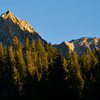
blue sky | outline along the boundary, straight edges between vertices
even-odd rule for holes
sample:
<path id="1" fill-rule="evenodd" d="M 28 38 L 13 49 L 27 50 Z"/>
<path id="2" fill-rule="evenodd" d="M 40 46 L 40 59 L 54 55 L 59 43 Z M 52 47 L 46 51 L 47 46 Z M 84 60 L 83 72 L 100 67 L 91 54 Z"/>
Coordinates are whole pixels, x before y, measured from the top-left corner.
<path id="1" fill-rule="evenodd" d="M 100 0 L 1 0 L 0 3 L 0 14 L 1 14 L 7 11 L 8 9 L 12 11 L 18 18 L 27 20 L 37 32 L 39 32 L 42 37 L 43 38 L 49 42 L 53 43 L 51 44 L 58 43 L 58 44 L 64 41 L 70 41 L 70 40 L 79 38 L 84 37 L 100 37 Z"/>

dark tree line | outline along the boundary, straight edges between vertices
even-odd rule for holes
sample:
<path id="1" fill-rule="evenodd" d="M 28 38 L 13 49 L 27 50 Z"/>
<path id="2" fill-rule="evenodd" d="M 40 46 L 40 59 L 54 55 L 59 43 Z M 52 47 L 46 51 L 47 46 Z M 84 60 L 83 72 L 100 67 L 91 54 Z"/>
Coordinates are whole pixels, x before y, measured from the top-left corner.
<path id="1" fill-rule="evenodd" d="M 26 37 L 25 44 L 25 46 L 21 45 L 16 36 L 13 40 L 13 45 L 9 46 L 9 48 L 6 47 L 8 46 L 3 46 L 1 42 L 0 45 L 0 99 L 3 100 L 51 100 L 58 99 L 65 100 L 63 99 L 70 100 L 99 100 L 100 90 L 100 50 L 93 49 L 93 51 L 91 51 L 88 47 L 81 56 L 78 56 L 76 52 L 72 53 L 68 49 L 68 55 L 67 59 L 61 56 L 61 55 L 57 49 L 53 47 L 50 43 L 48 44 L 47 42 L 46 46 L 43 45 L 41 40 L 39 38 L 37 41 L 33 40 L 30 42 L 28 38 L 29 37 Z"/>

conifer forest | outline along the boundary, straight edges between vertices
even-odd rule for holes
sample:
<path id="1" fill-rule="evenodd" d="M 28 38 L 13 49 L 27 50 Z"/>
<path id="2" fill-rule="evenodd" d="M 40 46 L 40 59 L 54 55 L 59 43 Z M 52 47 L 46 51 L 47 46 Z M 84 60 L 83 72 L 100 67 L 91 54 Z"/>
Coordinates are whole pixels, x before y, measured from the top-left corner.
<path id="1" fill-rule="evenodd" d="M 86 48 L 83 54 L 77 56 L 77 52 L 71 53 L 69 48 L 68 50 L 68 54 L 67 58 L 64 58 L 57 49 L 56 47 L 53 47 L 51 43 L 47 43 L 43 44 L 43 43 L 39 38 L 37 41 L 33 40 L 31 42 L 27 36 L 25 40 L 25 45 L 22 45 L 19 41 L 17 37 L 13 37 L 13 44 L 8 47 L 7 46 L 3 46 L 2 42 L 0 42 L 0 100 L 59 100 L 99 100 L 100 94 L 100 50 L 95 49 L 95 48 L 92 50 L 88 48 Z"/>

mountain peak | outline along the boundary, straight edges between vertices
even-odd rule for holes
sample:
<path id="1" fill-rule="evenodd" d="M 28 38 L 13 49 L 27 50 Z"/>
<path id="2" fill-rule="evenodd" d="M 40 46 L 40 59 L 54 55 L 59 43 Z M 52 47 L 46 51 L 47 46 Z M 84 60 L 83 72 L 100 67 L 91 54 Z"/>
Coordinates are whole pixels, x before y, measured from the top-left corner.
<path id="1" fill-rule="evenodd" d="M 36 32 L 34 28 L 25 20 L 21 19 L 18 19 L 13 13 L 13 11 L 12 13 L 9 9 L 7 12 L 2 14 L 0 17 L 0 42 L 3 42 L 4 45 L 8 45 L 8 46 L 12 44 L 12 39 L 16 36 L 18 37 L 19 41 L 23 44 L 25 44 L 25 37 L 28 36 L 31 41 L 32 39 L 37 40 L 39 38 L 44 41 L 40 36 L 38 32 Z"/>
<path id="2" fill-rule="evenodd" d="M 39 36 L 39 33 L 35 31 L 31 25 L 25 20 L 19 19 L 13 14 L 13 11 L 12 13 L 9 9 L 7 12 L 2 14 L 1 17 L 9 24 L 15 24 L 20 27 L 21 30 L 23 31 L 27 31 L 31 33 L 35 33 L 34 32 L 38 34 Z M 13 28 L 13 27 L 12 26 L 12 28 Z"/>
<path id="3" fill-rule="evenodd" d="M 5 13 L 7 14 L 11 14 L 13 13 L 9 10 Z"/>
<path id="4" fill-rule="evenodd" d="M 5 19 L 5 20 L 9 18 L 11 18 L 11 19 L 15 17 L 15 16 L 9 9 L 7 12 L 2 14 L 1 17 Z"/>

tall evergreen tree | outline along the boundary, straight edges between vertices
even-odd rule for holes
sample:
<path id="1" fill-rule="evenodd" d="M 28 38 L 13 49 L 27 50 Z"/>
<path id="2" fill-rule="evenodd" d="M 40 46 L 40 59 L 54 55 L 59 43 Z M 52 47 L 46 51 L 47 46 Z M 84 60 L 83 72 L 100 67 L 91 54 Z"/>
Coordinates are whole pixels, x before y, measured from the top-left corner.
<path id="1" fill-rule="evenodd" d="M 19 79 L 18 79 L 19 80 L 18 86 L 19 85 L 19 90 L 21 93 L 23 88 L 22 87 L 25 81 L 25 78 L 26 78 L 26 65 L 25 65 L 25 61 L 24 61 L 23 52 L 22 52 L 22 48 L 20 44 L 18 49 L 15 49 L 15 54 L 16 54 L 15 59 L 16 59 L 16 68 L 15 68 L 15 71 L 18 73 Z M 16 69 L 17 68 L 17 70 Z M 18 71 L 18 72 L 17 71 Z"/>
<path id="2" fill-rule="evenodd" d="M 70 86 L 71 84 L 71 86 L 70 90 L 72 87 L 73 94 L 77 93 L 76 94 L 78 99 L 81 95 L 81 93 L 84 86 L 84 80 L 82 76 L 81 69 L 81 67 L 79 63 L 78 57 L 76 52 L 72 54 L 70 53 L 69 52 L 68 61 L 68 70 L 69 70 L 68 74 L 69 78 L 68 76 L 68 82 Z M 74 92 L 73 90 L 74 88 Z"/>
<path id="3" fill-rule="evenodd" d="M 4 46 L 4 62 L 7 62 L 8 57 L 8 53 L 7 46 Z"/>
<path id="4" fill-rule="evenodd" d="M 44 51 L 44 48 L 41 40 L 39 38 L 37 41 L 36 48 L 38 52 L 40 52 Z"/>
<path id="5" fill-rule="evenodd" d="M 35 49 L 35 44 L 36 46 L 35 41 L 35 40 L 32 39 L 31 48 L 33 52 Z"/>
<path id="6" fill-rule="evenodd" d="M 28 49 L 30 48 L 29 36 L 28 38 L 28 35 L 25 39 L 25 48 Z"/>
<path id="7" fill-rule="evenodd" d="M 92 49 L 87 48 L 86 49 L 83 55 L 82 56 L 82 64 L 85 72 L 89 71 L 90 69 L 98 63 L 98 60 L 94 55 L 91 50 Z"/>
<path id="8" fill-rule="evenodd" d="M 13 47 L 11 45 L 9 48 L 9 58 L 10 62 L 14 67 L 15 63 L 15 58 L 13 50 Z"/>
<path id="9" fill-rule="evenodd" d="M 0 41 L 0 61 L 3 62 L 4 58 L 4 50 L 3 45 Z"/>
<path id="10" fill-rule="evenodd" d="M 34 76 L 33 75 L 35 72 L 35 68 L 31 54 L 31 52 L 27 50 L 26 51 L 26 63 L 28 71 L 30 74 L 30 75 Z"/>
<path id="11" fill-rule="evenodd" d="M 16 36 L 12 39 L 13 43 L 14 49 L 18 49 L 19 45 L 19 41 L 17 37 Z"/>

